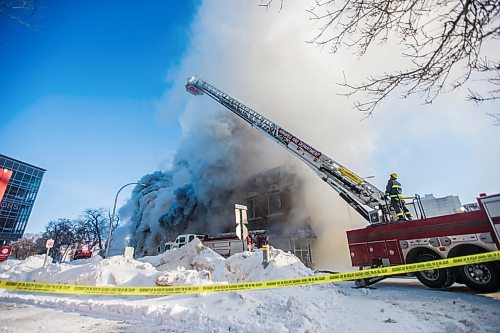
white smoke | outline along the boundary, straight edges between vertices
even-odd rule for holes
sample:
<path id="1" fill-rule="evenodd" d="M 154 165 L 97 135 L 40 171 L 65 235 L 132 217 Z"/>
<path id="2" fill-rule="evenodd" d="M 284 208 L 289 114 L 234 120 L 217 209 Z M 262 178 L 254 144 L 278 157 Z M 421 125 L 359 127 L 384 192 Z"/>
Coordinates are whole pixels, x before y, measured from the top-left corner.
<path id="1" fill-rule="evenodd" d="M 339 200 L 335 193 L 308 169 L 299 163 L 281 148 L 206 96 L 195 97 L 184 91 L 184 84 L 189 76 L 196 74 L 277 123 L 326 154 L 341 160 L 349 160 L 351 166 L 362 166 L 369 155 L 369 131 L 356 114 L 345 111 L 347 103 L 336 96 L 332 90 L 338 70 L 332 65 L 332 57 L 304 43 L 311 36 L 303 4 L 295 5 L 291 3 L 281 12 L 265 11 L 254 3 L 207 1 L 202 4 L 192 27 L 192 42 L 184 61 L 175 74 L 170 74 L 173 86 L 158 103 L 159 111 L 165 120 L 179 115 L 184 137 L 178 149 L 170 170 L 156 172 L 141 179 L 148 187 L 136 191 L 126 207 L 119 212 L 130 219 L 135 245 L 140 254 L 155 252 L 157 246 L 181 230 L 199 233 L 220 232 L 233 224 L 233 204 L 244 200 L 247 193 L 241 190 L 250 176 L 282 164 L 295 164 L 299 174 L 307 178 L 306 192 L 295 202 L 294 213 L 297 220 L 309 217 L 319 239 L 319 252 L 326 252 L 320 244 L 337 244 L 344 252 L 339 256 L 345 258 L 345 223 L 351 223 L 344 203 L 338 205 Z M 356 138 L 348 134 L 357 129 L 365 133 Z M 315 261 L 321 265 L 321 257 L 316 255 Z"/>
<path id="2" fill-rule="evenodd" d="M 266 162 L 258 159 L 266 154 L 257 154 L 257 149 L 262 139 L 252 130 L 244 126 L 238 119 L 227 112 L 214 112 L 204 118 L 200 117 L 185 128 L 185 135 L 174 158 L 171 168 L 165 171 L 158 171 L 143 177 L 138 181 L 147 187 L 135 187 L 131 200 L 120 212 L 132 222 L 133 243 L 139 256 L 156 253 L 159 246 L 168 240 L 173 240 L 177 234 L 182 232 L 210 234 L 231 231 L 234 227 L 234 203 L 245 203 L 247 191 L 244 190 L 248 177 L 257 171 L 271 167 L 280 159 L 270 159 Z M 189 118 L 189 110 L 183 117 Z"/>
<path id="3" fill-rule="evenodd" d="M 318 31 L 305 11 L 314 1 L 285 2 L 281 12 L 277 7 L 267 11 L 258 5 L 259 1 L 237 1 L 211 0 L 202 2 L 190 31 L 190 45 L 180 66 L 168 74 L 172 87 L 157 104 L 162 120 L 180 119 L 184 137 L 170 170 L 149 175 L 152 186 L 139 193 L 140 198 L 133 198 L 128 205 L 137 205 L 131 217 L 137 230 L 149 235 L 138 239 L 144 248 L 153 248 L 167 236 L 158 221 L 162 219 L 174 226 L 180 221 L 189 232 L 205 232 L 222 228 L 231 223 L 232 206 L 235 201 L 244 199 L 245 193 L 236 193 L 235 188 L 250 176 L 280 164 L 296 164 L 297 173 L 305 177 L 305 188 L 293 212 L 298 218 L 309 217 L 318 239 L 313 258 L 318 267 L 349 266 L 345 230 L 363 226 L 364 222 L 333 191 L 308 169 L 275 144 L 206 96 L 195 97 L 185 92 L 184 87 L 187 77 L 197 75 L 280 125 L 309 144 L 362 176 L 372 176 L 377 169 L 383 170 L 377 177 L 379 187 L 384 187 L 387 173 L 392 172 L 393 163 L 377 164 L 374 156 L 388 154 L 393 147 L 402 150 L 400 143 L 387 133 L 398 135 L 395 124 L 391 122 L 392 112 L 375 120 L 361 121 L 362 115 L 353 111 L 351 102 L 339 95 L 336 83 L 342 81 L 344 71 L 356 79 L 366 77 L 366 71 L 377 66 L 377 62 L 368 60 L 360 64 L 354 56 L 343 54 L 333 55 L 307 43 Z M 404 122 L 400 104 L 398 122 L 407 131 L 411 131 L 411 123 Z M 409 164 L 418 162 L 418 156 L 412 160 L 401 160 Z M 391 60 L 386 56 L 382 63 L 389 64 Z M 393 102 L 389 100 L 390 110 L 394 109 Z"/>

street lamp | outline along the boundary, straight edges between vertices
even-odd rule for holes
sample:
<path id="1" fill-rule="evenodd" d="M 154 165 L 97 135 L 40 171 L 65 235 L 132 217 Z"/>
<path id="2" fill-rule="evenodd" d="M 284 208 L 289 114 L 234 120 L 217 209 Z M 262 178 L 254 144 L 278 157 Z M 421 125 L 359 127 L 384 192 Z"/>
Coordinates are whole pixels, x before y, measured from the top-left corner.
<path id="1" fill-rule="evenodd" d="M 109 232 L 108 240 L 106 245 L 105 258 L 109 257 L 108 256 L 111 240 L 111 239 L 113 224 L 115 218 L 115 214 L 118 196 L 121 191 L 122 190 L 126 187 L 132 185 L 140 185 L 144 187 L 146 186 L 146 184 L 136 183 L 138 182 L 134 182 L 123 185 L 116 194 L 115 198 L 114 203 L 112 214 L 110 221 L 110 225 Z"/>

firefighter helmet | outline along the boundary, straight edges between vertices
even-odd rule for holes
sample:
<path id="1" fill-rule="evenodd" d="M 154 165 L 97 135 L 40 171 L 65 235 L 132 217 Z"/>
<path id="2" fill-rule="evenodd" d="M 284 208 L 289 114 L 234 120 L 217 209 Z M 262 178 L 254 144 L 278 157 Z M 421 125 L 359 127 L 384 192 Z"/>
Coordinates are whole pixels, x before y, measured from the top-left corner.
<path id="1" fill-rule="evenodd" d="M 390 176 L 392 178 L 398 178 L 398 177 L 397 173 L 391 173 Z"/>

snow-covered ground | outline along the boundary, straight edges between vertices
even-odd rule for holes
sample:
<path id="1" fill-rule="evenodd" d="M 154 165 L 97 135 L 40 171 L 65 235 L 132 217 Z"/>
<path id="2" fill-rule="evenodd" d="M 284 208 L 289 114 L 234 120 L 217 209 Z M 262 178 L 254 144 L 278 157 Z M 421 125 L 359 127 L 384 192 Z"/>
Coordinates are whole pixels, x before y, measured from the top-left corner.
<path id="1" fill-rule="evenodd" d="M 0 332 L 253 332 L 379 332 L 388 330 L 392 332 L 500 332 L 500 298 L 498 294 L 477 295 L 458 285 L 444 291 L 431 290 L 419 285 L 412 279 L 388 279 L 369 288 L 355 289 L 352 282 L 332 283 L 312 286 L 196 295 L 154 296 L 111 296 L 38 294 L 0 290 Z M 180 249 L 155 256 L 135 260 L 117 256 L 105 260 L 99 257 L 59 264 L 49 264 L 43 269 L 43 256 L 29 258 L 23 261 L 8 260 L 0 265 L 0 279 L 105 286 L 141 286 L 222 283 L 267 280 L 305 276 L 314 274 L 294 256 L 272 248 L 270 264 L 264 269 L 261 264 L 262 256 L 261 251 L 236 254 L 226 260 L 204 246 L 197 240 Z"/>

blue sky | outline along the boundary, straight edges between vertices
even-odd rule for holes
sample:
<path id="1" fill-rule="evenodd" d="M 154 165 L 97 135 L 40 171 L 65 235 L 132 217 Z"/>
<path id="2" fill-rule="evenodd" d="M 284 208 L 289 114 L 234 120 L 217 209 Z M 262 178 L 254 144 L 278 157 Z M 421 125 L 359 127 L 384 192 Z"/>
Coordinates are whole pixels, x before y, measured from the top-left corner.
<path id="1" fill-rule="evenodd" d="M 34 16 L 25 18 L 36 26 L 33 31 L 0 16 L 0 52 L 2 60 L 0 64 L 0 109 L 2 120 L 0 127 L 1 152 L 6 155 L 47 169 L 46 174 L 26 232 L 40 231 L 52 219 L 60 217 L 74 218 L 86 208 L 109 207 L 113 202 L 116 191 L 123 184 L 133 181 L 167 163 L 180 137 L 180 129 L 177 121 L 166 122 L 161 120 L 153 106 L 170 84 L 167 79 L 168 70 L 179 63 L 188 42 L 188 28 L 198 5 L 198 0 L 181 1 L 147 1 L 139 3 L 135 1 L 40 1 L 41 7 Z M 125 199 L 127 195 L 125 190 L 121 195 Z"/>

